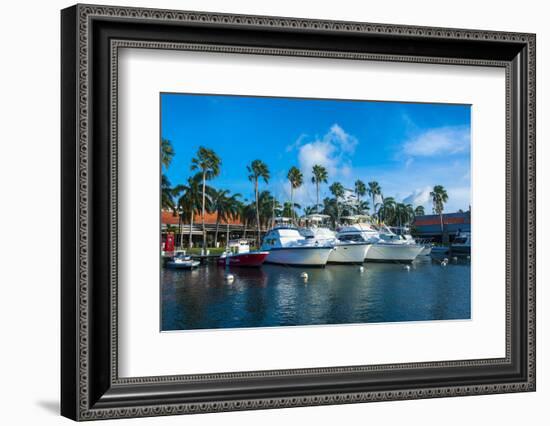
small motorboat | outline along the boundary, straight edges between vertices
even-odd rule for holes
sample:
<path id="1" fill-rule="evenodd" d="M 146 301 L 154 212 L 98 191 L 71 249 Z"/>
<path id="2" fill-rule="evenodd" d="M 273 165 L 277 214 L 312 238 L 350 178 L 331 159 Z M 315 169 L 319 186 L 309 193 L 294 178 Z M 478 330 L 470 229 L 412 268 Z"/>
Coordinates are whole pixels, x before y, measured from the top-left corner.
<path id="1" fill-rule="evenodd" d="M 182 254 L 178 254 L 172 258 L 167 260 L 165 264 L 167 268 L 176 269 L 192 269 L 197 267 L 200 265 L 200 261 L 193 260 L 189 255 Z"/>
<path id="2" fill-rule="evenodd" d="M 456 236 L 451 244 L 451 251 L 453 254 L 466 255 L 471 255 L 471 236 L 470 232 L 462 232 L 457 236 Z"/>
<path id="3" fill-rule="evenodd" d="M 251 251 L 247 240 L 235 240 L 229 242 L 226 252 L 222 254 L 218 260 L 218 265 L 223 266 L 255 267 L 260 267 L 264 262 L 269 254 L 269 251 Z"/>

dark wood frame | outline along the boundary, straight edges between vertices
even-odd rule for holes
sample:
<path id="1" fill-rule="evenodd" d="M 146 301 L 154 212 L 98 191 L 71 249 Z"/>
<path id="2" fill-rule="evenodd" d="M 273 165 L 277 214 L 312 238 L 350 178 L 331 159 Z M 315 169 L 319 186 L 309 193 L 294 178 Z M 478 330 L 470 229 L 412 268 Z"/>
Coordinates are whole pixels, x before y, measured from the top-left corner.
<path id="1" fill-rule="evenodd" d="M 76 420 L 283 407 L 525 391 L 535 391 L 535 35 L 527 34 L 251 16 L 81 5 L 77 5 L 61 11 L 62 47 L 62 152 L 62 269 L 61 298 L 62 342 L 61 411 L 63 415 Z M 116 126 L 117 50 L 122 47 L 209 50 L 248 54 L 315 56 L 356 60 L 381 60 L 504 67 L 507 75 L 507 145 L 506 185 L 507 209 L 506 286 L 507 337 L 505 358 L 370 366 L 329 366 L 319 369 L 265 371 L 186 376 L 119 378 L 117 371 L 117 221 Z"/>

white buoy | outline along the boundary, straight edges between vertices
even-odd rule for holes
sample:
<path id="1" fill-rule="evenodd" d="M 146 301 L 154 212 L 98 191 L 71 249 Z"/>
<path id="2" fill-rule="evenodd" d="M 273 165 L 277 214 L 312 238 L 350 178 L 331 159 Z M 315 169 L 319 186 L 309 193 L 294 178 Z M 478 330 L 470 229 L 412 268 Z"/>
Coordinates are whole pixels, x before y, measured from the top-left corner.
<path id="1" fill-rule="evenodd" d="M 449 263 L 445 260 L 444 259 L 441 263 L 441 266 L 447 266 L 447 263 Z"/>
<path id="2" fill-rule="evenodd" d="M 360 265 L 359 270 L 362 274 L 364 271 L 364 267 L 362 266 L 361 267 Z"/>
<path id="3" fill-rule="evenodd" d="M 306 272 L 302 272 L 300 276 L 303 280 L 307 281 L 308 279 L 308 274 Z"/>
<path id="4" fill-rule="evenodd" d="M 449 259 L 448 258 L 444 258 L 443 261 L 446 263 L 448 263 Z"/>
<path id="5" fill-rule="evenodd" d="M 226 281 L 231 282 L 235 281 L 234 280 L 234 275 L 232 274 L 227 274 L 225 277 Z"/>
<path id="6" fill-rule="evenodd" d="M 452 257 L 453 262 L 456 262 L 454 263 L 458 262 L 458 258 L 459 257 L 456 256 Z"/>
<path id="7" fill-rule="evenodd" d="M 471 256 L 469 255 L 465 257 L 468 258 L 466 259 L 470 260 Z"/>
<path id="8" fill-rule="evenodd" d="M 404 269 L 408 271 L 410 271 L 411 268 L 410 265 L 404 265 Z"/>

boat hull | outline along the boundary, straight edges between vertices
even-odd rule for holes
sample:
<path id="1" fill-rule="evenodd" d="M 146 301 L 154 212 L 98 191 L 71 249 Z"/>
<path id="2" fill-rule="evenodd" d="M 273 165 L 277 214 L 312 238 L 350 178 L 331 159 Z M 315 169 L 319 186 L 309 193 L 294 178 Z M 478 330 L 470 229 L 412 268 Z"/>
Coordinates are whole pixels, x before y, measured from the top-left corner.
<path id="1" fill-rule="evenodd" d="M 373 244 L 371 248 L 368 251 L 365 260 L 367 261 L 390 262 L 394 261 L 401 262 L 412 262 L 422 251 L 424 247 L 419 245 L 401 244 Z"/>
<path id="2" fill-rule="evenodd" d="M 222 266 L 254 267 L 260 267 L 264 262 L 269 254 L 266 250 L 261 252 L 253 252 L 237 254 L 234 254 L 218 259 L 218 264 Z"/>
<path id="3" fill-rule="evenodd" d="M 197 267 L 200 265 L 200 261 L 191 261 L 181 262 L 167 261 L 166 263 L 166 267 L 170 269 L 192 269 Z"/>
<path id="4" fill-rule="evenodd" d="M 284 248 L 273 248 L 269 250 L 269 254 L 264 262 L 269 263 L 293 266 L 325 266 L 333 249 L 332 247 L 286 247 Z"/>
<path id="5" fill-rule="evenodd" d="M 432 250 L 432 246 L 430 245 L 425 245 L 419 255 L 420 256 L 428 256 L 430 255 Z"/>
<path id="6" fill-rule="evenodd" d="M 470 255 L 471 253 L 471 247 L 469 246 L 455 246 L 451 245 L 451 253 L 455 254 L 464 255 Z"/>
<path id="7" fill-rule="evenodd" d="M 365 260 L 367 254 L 372 244 L 336 244 L 334 250 L 330 254 L 328 259 L 328 263 L 349 264 L 362 264 Z"/>

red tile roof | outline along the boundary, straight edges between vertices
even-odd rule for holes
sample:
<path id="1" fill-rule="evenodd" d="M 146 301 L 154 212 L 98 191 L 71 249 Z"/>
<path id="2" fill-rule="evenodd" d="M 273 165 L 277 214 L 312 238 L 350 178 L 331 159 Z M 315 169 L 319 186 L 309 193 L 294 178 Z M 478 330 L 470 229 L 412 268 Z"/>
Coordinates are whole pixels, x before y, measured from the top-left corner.
<path id="1" fill-rule="evenodd" d="M 178 225 L 179 221 L 177 213 L 173 213 L 172 211 L 161 210 L 161 223 L 167 225 Z M 206 213 L 205 218 L 205 224 L 216 224 L 217 213 Z M 202 215 L 196 213 L 193 220 L 195 224 L 202 224 Z M 229 224 L 234 225 L 242 224 L 239 218 L 233 218 L 229 220 Z M 221 219 L 220 224 L 227 224 L 227 222 Z"/>

